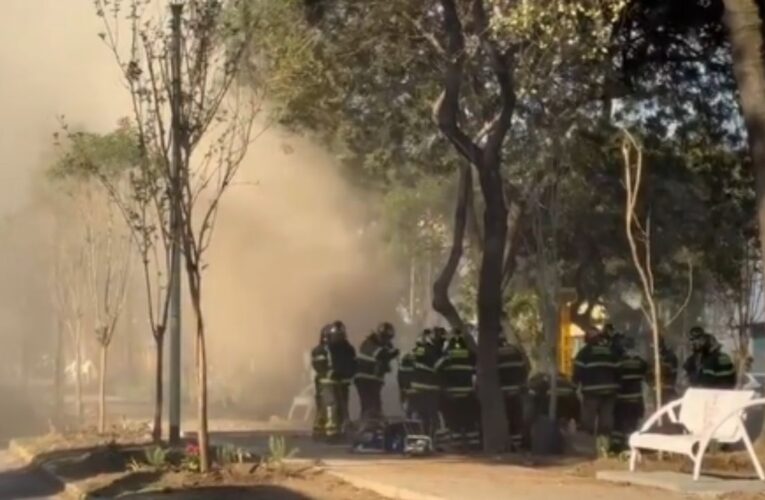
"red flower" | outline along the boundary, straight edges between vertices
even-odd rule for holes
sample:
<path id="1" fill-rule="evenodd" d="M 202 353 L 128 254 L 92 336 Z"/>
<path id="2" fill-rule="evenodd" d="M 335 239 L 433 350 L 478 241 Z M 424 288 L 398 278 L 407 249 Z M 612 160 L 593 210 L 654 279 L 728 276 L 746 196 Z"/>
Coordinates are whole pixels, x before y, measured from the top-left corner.
<path id="1" fill-rule="evenodd" d="M 200 450 L 198 445 L 195 443 L 188 443 L 185 449 L 186 454 L 195 456 L 198 455 Z"/>

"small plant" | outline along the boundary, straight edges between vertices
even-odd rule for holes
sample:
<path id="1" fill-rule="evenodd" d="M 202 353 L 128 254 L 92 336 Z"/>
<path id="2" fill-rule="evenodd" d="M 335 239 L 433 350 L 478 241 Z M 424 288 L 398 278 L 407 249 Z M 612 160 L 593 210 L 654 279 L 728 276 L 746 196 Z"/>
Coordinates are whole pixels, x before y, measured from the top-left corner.
<path id="1" fill-rule="evenodd" d="M 137 472 L 147 469 L 146 464 L 139 462 L 134 458 L 133 458 L 128 462 L 127 467 L 128 471 L 133 472 Z"/>
<path id="2" fill-rule="evenodd" d="M 610 442 L 608 438 L 604 436 L 598 436 L 596 439 L 596 450 L 598 458 L 608 458 L 609 456 Z"/>
<path id="3" fill-rule="evenodd" d="M 166 467 L 168 463 L 168 451 L 160 446 L 156 446 L 145 450 L 145 460 L 148 465 L 154 469 L 158 470 L 162 469 Z"/>
<path id="4" fill-rule="evenodd" d="M 218 448 L 217 460 L 220 465 L 227 465 L 237 463 L 243 463 L 252 461 L 253 457 L 251 453 L 242 448 L 228 444 Z"/>
<path id="5" fill-rule="evenodd" d="M 194 472 L 200 472 L 200 449 L 198 444 L 194 443 L 189 443 L 184 450 L 185 453 L 180 465 L 186 470 Z"/>
<path id="6" fill-rule="evenodd" d="M 275 466 L 279 468 L 284 468 L 285 460 L 292 458 L 300 451 L 296 448 L 288 448 L 286 440 L 283 436 L 269 436 L 269 454 L 267 460 L 267 464 L 270 466 Z"/>

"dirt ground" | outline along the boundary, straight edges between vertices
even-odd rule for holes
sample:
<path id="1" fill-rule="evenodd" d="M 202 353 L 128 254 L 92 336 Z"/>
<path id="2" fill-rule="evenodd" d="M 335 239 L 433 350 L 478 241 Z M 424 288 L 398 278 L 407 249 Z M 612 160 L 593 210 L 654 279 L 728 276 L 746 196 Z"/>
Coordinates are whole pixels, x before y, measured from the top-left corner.
<path id="1" fill-rule="evenodd" d="M 83 432 L 67 435 L 52 434 L 23 440 L 18 444 L 27 454 L 35 456 L 34 463 L 51 468 L 62 481 L 76 486 L 78 490 L 98 497 L 213 499 L 333 500 L 385 500 L 371 492 L 358 489 L 311 465 L 267 464 L 257 458 L 251 463 L 218 464 L 212 472 L 203 475 L 182 469 L 179 465 L 181 450 L 177 451 L 177 459 L 170 459 L 160 469 L 147 465 L 146 450 L 151 447 L 141 429 L 120 433 L 116 432 L 108 436 L 98 436 L 90 432 Z"/>
<path id="2" fill-rule="evenodd" d="M 112 481 L 108 486 L 90 489 L 91 493 L 104 497 L 113 497 L 119 495 L 126 498 L 157 499 L 173 498 L 194 499 L 246 499 L 293 500 L 384 500 L 384 498 L 368 491 L 355 488 L 318 470 L 287 470 L 278 472 L 238 473 L 234 471 L 224 471 L 202 476 L 185 472 L 168 472 L 160 474 L 136 472 Z"/>
<path id="3" fill-rule="evenodd" d="M 591 460 L 581 456 L 568 456 L 560 458 L 540 458 L 527 455 L 509 455 L 492 458 L 477 456 L 439 456 L 426 459 L 408 459 L 392 455 L 377 456 L 348 454 L 348 447 L 316 444 L 300 431 L 275 433 L 287 436 L 289 447 L 299 448 L 300 466 L 293 464 L 276 468 L 249 464 L 230 464 L 204 476 L 179 470 L 177 466 L 155 470 L 149 467 L 132 468 L 130 462 L 145 462 L 146 434 L 141 427 L 114 430 L 113 435 L 100 437 L 89 431 L 65 435 L 51 434 L 22 442 L 39 457 L 37 461 L 55 465 L 57 474 L 84 490 L 106 497 L 123 496 L 127 498 L 233 498 L 316 500 L 379 500 L 383 498 L 365 490 L 360 490 L 324 471 L 339 472 L 352 479 L 370 480 L 446 498 L 500 498 L 534 500 L 562 496 L 585 497 L 591 500 L 644 500 L 647 495 L 654 500 L 682 500 L 683 496 L 663 491 L 606 483 L 594 479 L 596 471 L 614 469 L 623 470 L 628 466 L 624 459 Z M 745 452 L 711 453 L 705 462 L 705 473 L 734 477 L 753 477 L 753 470 Z M 228 432 L 215 433 L 213 443 L 234 443 L 262 456 L 267 453 L 267 440 L 274 431 Z M 640 470 L 674 470 L 690 473 L 690 463 L 681 457 L 666 457 L 661 461 L 648 455 L 640 465 Z M 765 496 L 732 495 L 725 500 L 765 500 Z M 758 452 L 765 458 L 765 444 L 760 444 Z M 315 467 L 321 461 L 322 469 Z"/>

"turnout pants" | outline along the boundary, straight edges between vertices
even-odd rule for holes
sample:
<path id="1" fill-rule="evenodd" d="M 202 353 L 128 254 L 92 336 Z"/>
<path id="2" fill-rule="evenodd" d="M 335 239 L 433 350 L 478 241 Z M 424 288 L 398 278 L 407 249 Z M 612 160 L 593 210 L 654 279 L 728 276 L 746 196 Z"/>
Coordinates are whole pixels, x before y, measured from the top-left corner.
<path id="1" fill-rule="evenodd" d="M 463 450 L 468 449 L 479 449 L 481 446 L 481 438 L 479 428 L 480 412 L 478 402 L 474 394 L 466 394 L 457 396 L 447 394 L 443 401 L 444 407 L 444 418 L 446 425 L 449 430 L 449 441 L 451 445 Z"/>
<path id="2" fill-rule="evenodd" d="M 613 394 L 600 395 L 590 394 L 583 395 L 581 422 L 583 430 L 593 435 L 609 437 L 613 431 L 614 413 L 616 398 Z"/>
<path id="3" fill-rule="evenodd" d="M 436 390 L 414 391 L 409 397 L 409 402 L 414 418 L 421 423 L 425 434 L 433 438 L 438 427 L 439 419 L 438 414 L 440 393 Z"/>
<path id="4" fill-rule="evenodd" d="M 515 451 L 519 451 L 522 445 L 524 430 L 523 398 L 518 394 L 504 394 L 506 415 L 508 423 L 508 431 L 512 446 Z"/>
<path id="5" fill-rule="evenodd" d="M 611 438 L 611 447 L 614 452 L 621 452 L 627 448 L 628 440 L 629 436 L 638 429 L 639 424 L 644 415 L 644 406 L 642 400 L 626 400 L 617 398 L 614 410 L 614 429 Z"/>
<path id="6" fill-rule="evenodd" d="M 325 436 L 326 418 L 326 409 L 323 402 L 322 385 L 317 381 L 314 382 L 315 396 L 315 407 L 313 427 L 313 434 L 314 438 L 320 438 Z"/>
<path id="7" fill-rule="evenodd" d="M 361 419 L 378 419 L 382 417 L 382 408 L 381 393 L 384 382 L 375 380 L 363 378 L 356 378 L 355 383 L 359 397 L 361 409 Z"/>
<path id="8" fill-rule="evenodd" d="M 340 407 L 339 410 L 341 417 L 340 433 L 345 433 L 345 427 L 350 420 L 349 410 L 350 382 L 343 382 L 338 384 L 337 393 Z"/>
<path id="9" fill-rule="evenodd" d="M 339 383 L 323 383 L 321 386 L 321 402 L 323 406 L 325 423 L 324 428 L 324 436 L 329 439 L 334 439 L 339 437 L 343 428 L 343 423 L 342 404 L 341 400 L 342 390 Z"/>

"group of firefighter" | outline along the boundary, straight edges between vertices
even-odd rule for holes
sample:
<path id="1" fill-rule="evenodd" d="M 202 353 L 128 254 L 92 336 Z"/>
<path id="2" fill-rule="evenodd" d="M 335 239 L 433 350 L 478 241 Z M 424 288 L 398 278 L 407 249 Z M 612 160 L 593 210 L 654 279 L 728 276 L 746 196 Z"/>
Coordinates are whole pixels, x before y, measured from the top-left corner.
<path id="1" fill-rule="evenodd" d="M 351 383 L 355 385 L 361 406 L 361 420 L 383 419 L 381 388 L 394 360 L 398 361 L 397 379 L 402 406 L 407 417 L 419 421 L 425 434 L 431 436 L 438 447 L 464 451 L 481 448 L 480 407 L 476 389 L 476 355 L 463 333 L 438 327 L 423 330 L 417 338 L 413 349 L 402 356 L 394 344 L 395 329 L 389 322 L 382 323 L 363 340 L 357 352 L 348 340 L 345 325 L 339 320 L 322 327 L 319 343 L 312 351 L 312 366 L 315 373 L 316 405 L 314 437 L 332 442 L 342 440 L 350 422 L 348 404 Z M 585 344 L 575 357 L 573 375 L 570 380 L 559 373 L 555 385 L 557 417 L 560 422 L 577 421 L 580 429 L 597 437 L 598 448 L 618 452 L 625 447 L 627 436 L 636 429 L 644 415 L 643 383 L 653 388 L 655 378 L 651 366 L 636 350 L 634 338 L 616 331 L 610 323 L 601 330 L 593 328 L 585 332 Z M 518 450 L 529 444 L 529 425 L 538 416 L 547 414 L 552 385 L 547 374 L 539 373 L 529 377 L 530 363 L 523 349 L 499 335 L 497 371 L 509 428 L 510 448 Z M 723 352 L 715 337 L 700 327 L 694 327 L 689 332 L 690 354 L 682 367 L 690 387 L 733 388 L 736 383 L 736 373 L 731 358 Z M 678 358 L 659 337 L 661 400 L 664 405 L 677 397 Z"/>

